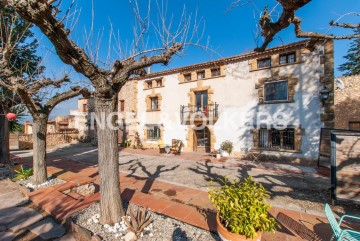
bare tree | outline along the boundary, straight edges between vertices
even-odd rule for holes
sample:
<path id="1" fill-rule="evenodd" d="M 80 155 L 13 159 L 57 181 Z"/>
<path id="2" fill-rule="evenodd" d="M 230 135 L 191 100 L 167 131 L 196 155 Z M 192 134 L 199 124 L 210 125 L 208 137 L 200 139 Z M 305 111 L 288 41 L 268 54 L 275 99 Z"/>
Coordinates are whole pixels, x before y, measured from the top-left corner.
<path id="1" fill-rule="evenodd" d="M 260 15 L 258 28 L 262 37 L 264 38 L 261 46 L 256 48 L 255 51 L 264 51 L 269 44 L 279 32 L 287 28 L 291 25 L 294 25 L 295 36 L 298 38 L 305 38 L 310 39 L 308 46 L 309 49 L 313 49 L 316 43 L 329 39 L 338 40 L 360 38 L 360 34 L 356 33 L 341 36 L 337 36 L 329 33 L 323 33 L 307 31 L 303 31 L 301 24 L 303 20 L 295 13 L 300 9 L 305 7 L 313 0 L 274 0 L 276 3 L 274 7 L 270 9 L 266 5 Z M 360 12 L 348 12 L 341 16 L 337 19 L 330 22 L 328 27 L 338 27 L 346 29 L 356 29 L 360 27 L 360 23 L 341 23 L 340 21 L 345 17 L 351 15 L 360 16 Z M 231 4 L 227 12 L 236 7 L 252 4 L 256 9 L 258 11 L 256 4 L 256 0 L 235 0 Z M 329 4 L 331 4 L 329 0 Z"/>
<path id="2" fill-rule="evenodd" d="M 19 20 L 19 16 L 15 14 L 6 17 L 7 24 L 2 24 L 0 34 L 1 41 L 0 52 L 0 87 L 16 95 L 27 108 L 33 119 L 33 156 L 34 182 L 39 184 L 47 181 L 46 160 L 46 142 L 47 122 L 50 114 L 54 107 L 61 102 L 79 95 L 89 96 L 88 90 L 79 86 L 73 86 L 69 90 L 62 92 L 58 92 L 50 97 L 48 91 L 50 87 L 61 88 L 65 82 L 71 82 L 66 74 L 61 80 L 52 80 L 48 78 L 40 79 L 35 73 L 33 76 L 20 74 L 26 72 L 22 68 L 27 68 L 30 66 L 19 66 L 12 56 L 16 55 L 20 55 L 28 49 L 19 47 L 19 44 L 22 40 L 24 32 L 14 31 L 15 27 Z M 45 97 L 49 99 L 44 101 Z M 36 79 L 31 78 L 36 77 Z"/>
<path id="3" fill-rule="evenodd" d="M 170 32 L 169 27 L 173 24 L 166 25 L 166 17 L 161 17 L 159 25 L 154 26 L 155 32 L 158 34 L 160 47 L 156 48 L 150 48 L 143 37 L 147 26 L 147 21 L 141 21 L 145 18 L 138 19 L 140 24 L 138 34 L 133 45 L 134 52 L 124 59 L 114 61 L 108 69 L 99 67 L 93 60 L 86 51 L 69 38 L 70 30 L 66 28 L 64 24 L 57 14 L 59 12 L 57 8 L 54 4 L 55 0 L 42 1 L 34 0 L 8 0 L 7 2 L 25 19 L 39 27 L 42 32 L 47 36 L 55 48 L 58 55 L 63 62 L 72 66 L 77 71 L 89 79 L 95 88 L 94 94 L 95 98 L 95 111 L 97 116 L 102 116 L 106 119 L 110 118 L 112 124 L 115 124 L 117 118 L 112 113 L 117 111 L 118 97 L 118 93 L 131 76 L 141 74 L 145 74 L 145 68 L 158 63 L 167 65 L 173 56 L 184 48 L 186 37 L 191 38 L 202 33 L 197 31 L 189 32 L 188 27 L 189 21 L 181 22 L 174 33 Z M 113 224 L 119 221 L 124 214 L 120 194 L 120 188 L 118 168 L 118 158 L 117 131 L 105 124 L 105 128 L 97 128 L 98 139 L 100 187 L 100 219 L 101 223 Z M 137 9 L 138 5 L 136 1 L 129 1 L 133 4 L 136 17 L 139 16 Z M 161 9 L 161 4 L 156 5 Z"/>

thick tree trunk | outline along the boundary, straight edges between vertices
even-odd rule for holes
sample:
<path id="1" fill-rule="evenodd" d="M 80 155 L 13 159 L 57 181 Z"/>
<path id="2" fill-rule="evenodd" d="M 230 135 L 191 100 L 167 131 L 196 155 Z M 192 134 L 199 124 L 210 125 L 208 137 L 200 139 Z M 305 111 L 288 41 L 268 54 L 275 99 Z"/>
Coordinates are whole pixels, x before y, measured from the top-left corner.
<path id="1" fill-rule="evenodd" d="M 46 140 L 47 122 L 47 118 L 46 116 L 44 117 L 40 117 L 34 118 L 33 123 L 33 163 L 34 181 L 36 184 L 40 184 L 45 182 L 47 181 L 46 158 Z"/>
<path id="2" fill-rule="evenodd" d="M 0 164 L 6 164 L 10 163 L 10 159 L 9 142 L 9 123 L 7 119 L 4 114 L 6 113 L 0 108 L 0 153 Z"/>
<path id="3" fill-rule="evenodd" d="M 97 122 L 98 148 L 99 156 L 100 195 L 100 222 L 103 224 L 108 224 L 112 225 L 120 221 L 121 217 L 124 216 L 124 211 L 122 205 L 120 193 L 119 167 L 118 162 L 118 142 L 117 144 L 118 134 L 117 129 L 114 128 L 117 116 L 113 116 L 109 122 L 108 120 L 110 115 L 117 112 L 117 95 L 112 96 L 114 97 L 104 99 L 104 98 L 95 97 L 95 109 L 98 120 L 100 120 L 104 123 Z"/>

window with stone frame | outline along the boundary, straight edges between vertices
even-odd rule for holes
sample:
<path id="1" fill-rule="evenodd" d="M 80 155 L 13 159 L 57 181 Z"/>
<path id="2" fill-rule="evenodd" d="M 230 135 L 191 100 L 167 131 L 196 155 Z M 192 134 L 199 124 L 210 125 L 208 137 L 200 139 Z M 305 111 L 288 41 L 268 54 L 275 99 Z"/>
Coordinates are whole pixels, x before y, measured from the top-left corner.
<path id="1" fill-rule="evenodd" d="M 285 150 L 295 150 L 295 133 L 294 128 L 287 128 L 283 130 L 278 130 L 273 128 L 271 129 L 265 129 L 265 128 L 259 130 L 259 146 L 260 148 Z"/>
<path id="2" fill-rule="evenodd" d="M 279 57 L 279 64 L 283 64 L 294 63 L 296 62 L 296 53 L 294 52 L 290 52 L 292 53 L 280 54 Z"/>
<path id="3" fill-rule="evenodd" d="M 146 86 L 149 90 L 150 89 L 154 86 L 152 86 L 152 81 L 146 81 Z"/>
<path id="4" fill-rule="evenodd" d="M 202 71 L 198 71 L 197 74 L 197 79 L 204 79 L 205 77 L 205 71 L 204 70 Z"/>
<path id="5" fill-rule="evenodd" d="M 211 69 L 211 76 L 213 77 L 217 77 L 221 75 L 221 71 L 220 68 L 215 68 Z"/>
<path id="6" fill-rule="evenodd" d="M 283 101 L 287 101 L 288 99 L 288 81 L 286 80 L 281 80 L 279 81 L 275 81 L 265 82 L 264 85 L 264 102 L 270 102 Z"/>
<path id="7" fill-rule="evenodd" d="M 162 87 L 163 85 L 162 79 L 158 79 L 157 81 L 156 79 L 156 87 Z"/>
<path id="8" fill-rule="evenodd" d="M 184 80 L 187 81 L 191 81 L 192 79 L 191 73 L 187 73 L 189 74 L 184 74 Z"/>
<path id="9" fill-rule="evenodd" d="M 125 111 L 125 101 L 124 100 L 120 100 L 120 111 L 123 112 Z"/>
<path id="10" fill-rule="evenodd" d="M 158 97 L 152 97 L 150 98 L 151 104 L 150 109 L 153 110 L 159 110 L 159 102 Z"/>
<path id="11" fill-rule="evenodd" d="M 271 67 L 271 58 L 263 58 L 265 59 L 261 59 L 257 60 L 257 68 L 264 68 Z"/>
<path id="12" fill-rule="evenodd" d="M 152 126 L 148 126 L 147 129 L 147 139 L 154 140 L 162 139 L 161 138 L 161 131 L 160 126 L 154 125 Z"/>

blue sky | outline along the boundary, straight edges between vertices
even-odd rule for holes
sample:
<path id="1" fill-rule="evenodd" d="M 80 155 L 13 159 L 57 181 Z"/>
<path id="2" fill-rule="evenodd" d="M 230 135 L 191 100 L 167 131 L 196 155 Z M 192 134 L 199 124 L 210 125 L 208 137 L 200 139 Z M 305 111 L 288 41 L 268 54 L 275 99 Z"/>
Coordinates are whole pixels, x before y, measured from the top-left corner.
<path id="1" fill-rule="evenodd" d="M 184 55 L 175 57 L 168 66 L 154 66 L 152 71 L 157 71 L 217 59 L 251 51 L 257 46 L 254 38 L 258 16 L 267 3 L 271 9 L 277 1 L 263 0 L 253 0 L 254 4 L 250 4 L 233 8 L 229 13 L 227 10 L 232 2 L 231 0 L 170 0 L 168 6 L 168 20 L 173 16 L 173 23 L 177 22 L 184 6 L 186 6 L 187 12 L 193 16 L 197 13 L 197 19 L 201 19 L 205 22 L 203 44 L 209 39 L 211 48 L 217 53 L 208 52 L 196 47 L 188 47 Z M 98 33 L 103 32 L 102 42 L 100 46 L 99 57 L 103 62 L 107 59 L 110 23 L 115 31 L 119 32 L 123 43 L 131 42 L 133 38 L 132 29 L 134 19 L 128 0 L 110 0 L 106 1 L 94 0 L 94 37 L 91 38 L 94 44 L 98 42 Z M 336 34 L 346 34 L 351 32 L 340 29 L 329 29 L 328 23 L 346 13 L 360 10 L 360 0 L 314 0 L 296 14 L 303 19 L 303 31 L 329 32 Z M 92 20 L 92 0 L 77 0 L 77 9 L 81 10 L 77 24 L 72 33 L 71 38 L 80 46 L 84 46 L 84 35 L 90 31 Z M 58 74 L 62 70 L 66 68 L 56 55 L 48 51 L 53 49 L 48 40 L 35 28 L 36 35 L 41 42 L 39 52 L 45 56 L 45 63 L 48 74 Z M 336 70 L 337 66 L 345 60 L 341 57 L 346 54 L 350 41 L 335 41 L 335 75 L 340 77 L 341 73 Z M 278 38 L 273 41 L 270 46 L 275 46 L 300 40 L 295 38 L 293 28 L 291 27 L 279 33 Z M 76 98 L 59 105 L 54 111 L 52 116 L 59 114 L 68 114 L 70 109 L 76 108 Z M 155 45 L 155 31 L 150 31 L 149 36 L 150 46 Z M 141 11 L 145 14 L 147 7 L 147 1 L 139 0 Z M 343 19 L 347 22 L 359 22 L 359 18 L 350 16 Z M 156 22 L 155 6 L 153 3 L 151 19 Z M 115 59 L 119 57 L 116 53 L 114 45 L 111 49 L 112 58 Z M 83 79 L 81 75 L 73 74 L 73 79 Z"/>

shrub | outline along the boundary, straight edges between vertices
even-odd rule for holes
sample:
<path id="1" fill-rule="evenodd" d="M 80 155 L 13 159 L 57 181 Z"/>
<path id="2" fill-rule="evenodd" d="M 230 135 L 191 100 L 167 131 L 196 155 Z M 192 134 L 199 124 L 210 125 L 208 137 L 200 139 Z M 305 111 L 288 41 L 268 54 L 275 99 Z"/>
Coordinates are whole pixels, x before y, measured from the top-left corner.
<path id="1" fill-rule="evenodd" d="M 226 151 L 230 154 L 232 152 L 233 148 L 233 143 L 231 141 L 227 140 L 221 143 L 221 150 L 225 150 Z"/>
<path id="2" fill-rule="evenodd" d="M 24 166 L 21 166 L 21 170 L 20 171 L 16 170 L 15 171 L 16 175 L 15 178 L 11 179 L 14 181 L 22 180 L 27 179 L 31 176 L 33 175 L 33 168 L 25 169 Z"/>
<path id="3" fill-rule="evenodd" d="M 260 184 L 258 184 L 249 177 L 242 182 L 229 182 L 228 179 L 221 180 L 223 186 L 220 188 L 216 188 L 209 190 L 209 196 L 212 202 L 217 209 L 220 221 L 225 228 L 230 232 L 246 236 L 246 238 L 254 238 L 259 231 L 275 232 L 275 228 L 277 224 L 274 218 L 268 217 L 268 212 L 272 206 L 266 204 L 266 199 L 269 195 L 265 188 Z"/>

